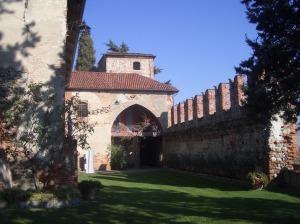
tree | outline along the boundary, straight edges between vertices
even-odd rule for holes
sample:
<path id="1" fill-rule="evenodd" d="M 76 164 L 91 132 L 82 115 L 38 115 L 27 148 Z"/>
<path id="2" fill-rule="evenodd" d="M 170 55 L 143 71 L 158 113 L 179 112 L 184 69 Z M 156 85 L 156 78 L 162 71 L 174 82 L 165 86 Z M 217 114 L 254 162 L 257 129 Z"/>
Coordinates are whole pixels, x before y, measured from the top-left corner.
<path id="1" fill-rule="evenodd" d="M 34 185 L 35 189 L 38 189 L 38 179 L 37 175 L 39 170 L 43 169 L 59 147 L 55 143 L 58 137 L 56 133 L 62 133 L 57 130 L 62 126 L 59 122 L 60 115 L 59 117 L 60 110 L 55 107 L 55 95 L 51 92 L 49 88 L 46 88 L 41 84 L 30 83 L 27 88 L 17 87 L 13 88 L 9 99 L 12 103 L 12 105 L 5 113 L 5 120 L 7 123 L 7 127 L 17 130 L 16 134 L 14 135 L 10 146 L 5 152 L 14 159 L 18 165 L 20 165 L 25 169 L 29 169 L 31 173 L 32 182 Z"/>
<path id="2" fill-rule="evenodd" d="M 79 106 L 78 106 L 81 102 L 80 98 L 78 94 L 77 94 L 66 100 L 65 105 L 65 122 L 66 126 L 65 127 L 65 131 L 66 139 L 70 139 L 71 142 L 74 139 L 76 139 L 79 146 L 84 150 L 90 149 L 90 147 L 88 141 L 87 142 L 88 135 L 93 133 L 94 132 L 94 128 L 96 124 L 95 122 L 93 123 L 90 122 L 86 119 L 84 119 L 78 115 L 79 113 Z M 88 116 L 92 114 L 94 115 L 97 114 L 108 113 L 110 110 L 110 106 L 108 107 L 104 107 L 92 111 L 88 111 Z"/>
<path id="3" fill-rule="evenodd" d="M 248 85 L 246 90 L 247 96 L 247 105 L 252 113 L 257 118 L 264 120 L 268 120 L 276 114 L 281 114 L 286 120 L 295 122 L 300 109 L 299 105 L 300 101 L 300 13 L 300 0 L 271 0 L 265 1 L 243 0 L 242 3 L 246 5 L 248 21 L 256 25 L 258 36 L 254 41 L 246 37 L 246 41 L 251 48 L 253 52 L 250 58 L 241 62 L 236 71 L 247 75 L 248 79 Z"/>
<path id="4" fill-rule="evenodd" d="M 127 53 L 129 50 L 129 48 L 127 44 L 123 42 L 119 45 L 115 44 L 112 40 L 109 40 L 106 44 L 107 48 L 108 46 L 108 51 L 122 53 Z"/>
<path id="5" fill-rule="evenodd" d="M 89 149 L 89 144 L 87 141 L 88 135 L 92 133 L 94 129 L 95 123 L 91 123 L 85 119 L 81 119 L 78 114 L 78 107 L 80 100 L 77 94 L 66 101 L 64 106 L 56 104 L 56 94 L 49 86 L 38 83 L 30 83 L 27 87 L 23 88 L 18 85 L 11 90 L 8 100 L 11 107 L 8 108 L 3 115 L 6 122 L 6 126 L 8 130 L 15 129 L 17 134 L 14 135 L 9 148 L 6 149 L 6 154 L 10 156 L 15 164 L 23 169 L 30 171 L 32 183 L 37 191 L 41 182 L 47 187 L 53 175 L 56 176 L 51 172 L 55 164 L 65 164 L 65 160 L 69 160 L 69 155 L 65 148 L 59 145 L 58 138 L 65 138 L 65 147 L 72 150 L 72 145 L 75 140 L 82 149 Z M 61 136 L 62 132 L 60 131 L 63 126 L 65 122 L 65 136 Z M 39 176 L 39 173 L 44 173 L 43 177 Z M 98 114 L 98 111 L 93 112 Z"/>
<path id="6" fill-rule="evenodd" d="M 163 69 L 160 68 L 156 66 L 154 66 L 154 75 L 161 73 Z"/>
<path id="7" fill-rule="evenodd" d="M 78 55 L 76 65 L 76 70 L 83 71 L 90 71 L 95 69 L 94 64 L 95 66 L 95 52 L 93 44 L 93 41 L 90 35 L 90 27 L 88 27 L 83 21 L 83 25 L 81 27 L 81 32 L 80 36 L 79 43 Z"/>

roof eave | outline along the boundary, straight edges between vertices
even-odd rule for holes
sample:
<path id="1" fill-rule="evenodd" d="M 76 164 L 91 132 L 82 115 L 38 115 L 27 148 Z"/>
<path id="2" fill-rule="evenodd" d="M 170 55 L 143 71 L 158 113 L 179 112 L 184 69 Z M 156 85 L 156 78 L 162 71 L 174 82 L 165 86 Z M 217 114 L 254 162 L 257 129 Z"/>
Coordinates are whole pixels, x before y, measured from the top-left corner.
<path id="1" fill-rule="evenodd" d="M 93 88 L 75 87 L 67 87 L 66 90 L 69 91 L 83 90 L 90 91 L 116 91 L 114 92 L 121 91 L 131 91 L 148 92 L 166 93 L 170 93 L 174 94 L 179 92 L 179 90 L 163 90 L 145 89 L 119 89 L 115 88 L 111 89 L 107 88 Z"/>

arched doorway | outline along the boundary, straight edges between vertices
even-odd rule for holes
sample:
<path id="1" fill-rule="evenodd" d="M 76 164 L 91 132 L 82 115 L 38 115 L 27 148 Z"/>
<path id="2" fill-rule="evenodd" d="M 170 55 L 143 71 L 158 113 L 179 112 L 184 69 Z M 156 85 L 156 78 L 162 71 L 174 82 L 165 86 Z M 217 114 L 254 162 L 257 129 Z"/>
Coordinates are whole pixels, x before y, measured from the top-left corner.
<path id="1" fill-rule="evenodd" d="M 118 115 L 113 123 L 111 131 L 112 140 L 112 145 L 117 146 L 123 150 L 127 168 L 154 167 L 160 165 L 161 149 L 161 136 L 162 128 L 160 123 L 153 113 L 141 105 L 136 104 L 129 107 L 124 110 Z"/>

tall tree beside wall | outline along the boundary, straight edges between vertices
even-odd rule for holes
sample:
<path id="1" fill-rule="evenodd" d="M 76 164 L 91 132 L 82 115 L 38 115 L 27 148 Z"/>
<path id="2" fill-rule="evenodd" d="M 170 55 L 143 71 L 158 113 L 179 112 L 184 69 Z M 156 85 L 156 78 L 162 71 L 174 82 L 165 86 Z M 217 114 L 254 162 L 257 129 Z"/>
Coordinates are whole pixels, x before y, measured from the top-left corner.
<path id="1" fill-rule="evenodd" d="M 267 1 L 241 0 L 246 7 L 248 20 L 252 23 L 256 25 L 258 36 L 255 40 L 245 39 L 253 52 L 250 58 L 241 62 L 240 66 L 236 69 L 238 73 L 242 73 L 248 75 L 248 81 L 247 96 L 248 94 L 247 104 L 250 110 L 262 120 L 267 120 L 274 115 L 284 111 L 283 117 L 290 121 L 295 121 L 300 112 L 300 17 L 300 0 L 277 0 Z"/>
<path id="2" fill-rule="evenodd" d="M 94 70 L 95 60 L 95 50 L 93 45 L 93 41 L 90 34 L 90 27 L 88 27 L 84 22 L 81 28 L 81 33 L 79 41 L 79 45 L 78 54 L 76 65 L 76 70 L 83 71 L 89 71 Z"/>

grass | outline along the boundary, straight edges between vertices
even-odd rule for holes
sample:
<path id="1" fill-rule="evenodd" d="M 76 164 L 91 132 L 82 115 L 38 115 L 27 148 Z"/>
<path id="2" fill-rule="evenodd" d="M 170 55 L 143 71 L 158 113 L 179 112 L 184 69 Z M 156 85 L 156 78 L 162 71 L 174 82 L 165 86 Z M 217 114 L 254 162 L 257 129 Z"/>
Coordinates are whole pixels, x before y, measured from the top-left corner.
<path id="1" fill-rule="evenodd" d="M 108 174 L 80 175 L 80 180 L 88 179 L 101 181 L 105 187 L 98 193 L 96 200 L 89 202 L 83 202 L 80 206 L 60 209 L 23 210 L 9 209 L 0 212 L 0 223 L 75 223 L 132 224 L 186 223 L 281 223 L 300 223 L 300 196 L 298 195 L 277 192 L 265 191 L 258 191 L 249 190 L 242 185 L 230 183 L 226 183 L 219 180 L 209 180 L 189 175 L 164 171 L 153 171 L 149 172 L 127 172 Z"/>

